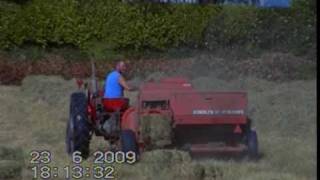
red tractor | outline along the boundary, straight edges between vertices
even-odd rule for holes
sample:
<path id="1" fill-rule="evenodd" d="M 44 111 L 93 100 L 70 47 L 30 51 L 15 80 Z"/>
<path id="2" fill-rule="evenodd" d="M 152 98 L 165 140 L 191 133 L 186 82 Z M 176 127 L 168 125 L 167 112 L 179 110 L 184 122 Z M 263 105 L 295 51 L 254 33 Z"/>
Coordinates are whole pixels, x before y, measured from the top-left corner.
<path id="1" fill-rule="evenodd" d="M 70 113 L 70 117 L 68 122 L 66 142 L 67 148 L 67 152 L 71 154 L 76 151 L 80 151 L 84 158 L 88 157 L 89 153 L 89 145 L 92 134 L 104 137 L 116 149 L 125 152 L 132 151 L 138 154 L 144 151 L 149 142 L 141 136 L 139 125 L 139 120 L 144 116 L 161 115 L 173 122 L 171 126 L 173 134 L 172 139 L 175 147 L 187 150 L 193 153 L 241 153 L 246 152 L 252 157 L 257 157 L 258 153 L 258 146 L 257 133 L 251 129 L 251 122 L 247 114 L 247 96 L 246 92 L 200 92 L 194 89 L 187 79 L 179 77 L 164 78 L 157 82 L 149 81 L 140 86 L 137 101 L 134 106 L 129 106 L 129 99 L 104 99 L 102 91 L 97 89 L 97 85 L 94 73 L 94 66 L 91 87 L 82 84 L 82 81 L 78 81 L 79 91 L 71 94 Z"/>

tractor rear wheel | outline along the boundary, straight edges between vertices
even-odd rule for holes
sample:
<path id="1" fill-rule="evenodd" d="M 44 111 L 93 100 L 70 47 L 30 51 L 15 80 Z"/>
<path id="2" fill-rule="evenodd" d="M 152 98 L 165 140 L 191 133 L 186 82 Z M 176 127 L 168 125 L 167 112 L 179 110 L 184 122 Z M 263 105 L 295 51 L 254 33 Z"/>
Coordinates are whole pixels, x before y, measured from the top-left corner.
<path id="1" fill-rule="evenodd" d="M 120 142 L 121 140 L 121 148 L 124 153 L 126 153 L 130 151 L 134 152 L 137 155 L 139 155 L 139 149 L 136 140 L 134 132 L 131 130 L 122 130 L 121 133 Z"/>
<path id="2" fill-rule="evenodd" d="M 85 93 L 81 92 L 76 92 L 71 94 L 70 110 L 69 119 L 67 126 L 66 135 L 66 141 L 67 153 L 71 155 L 76 151 L 77 151 L 81 152 L 81 156 L 86 159 L 89 155 L 89 145 L 91 137 L 91 126 L 87 118 L 87 101 Z"/>

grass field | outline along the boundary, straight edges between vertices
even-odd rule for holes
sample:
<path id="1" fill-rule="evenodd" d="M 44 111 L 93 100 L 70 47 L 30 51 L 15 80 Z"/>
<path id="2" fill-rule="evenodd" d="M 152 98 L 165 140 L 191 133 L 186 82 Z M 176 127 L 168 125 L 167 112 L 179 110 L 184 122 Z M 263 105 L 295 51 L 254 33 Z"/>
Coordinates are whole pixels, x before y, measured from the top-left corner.
<path id="1" fill-rule="evenodd" d="M 160 150 L 148 152 L 143 155 L 141 162 L 134 165 L 115 165 L 116 171 L 116 179 L 140 180 L 159 179 L 202 179 L 209 180 L 213 179 L 240 180 L 303 180 L 316 179 L 316 167 L 317 163 L 316 148 L 316 80 L 298 80 L 279 82 L 273 82 L 252 77 L 242 76 L 229 80 L 218 79 L 212 72 L 205 75 L 191 77 L 191 81 L 199 90 L 244 90 L 248 92 L 249 102 L 249 115 L 253 120 L 259 136 L 259 143 L 262 156 L 258 162 L 214 159 L 196 160 L 191 160 L 188 154 L 176 150 L 166 151 Z M 34 150 L 49 150 L 52 154 L 52 162 L 48 165 L 60 167 L 60 175 L 57 179 L 63 179 L 63 167 L 72 164 L 65 150 L 65 131 L 68 118 L 69 94 L 76 88 L 74 80 L 65 80 L 59 77 L 51 76 L 30 76 L 23 80 L 22 86 L 0 86 L 0 173 L 7 159 L 21 163 L 20 153 L 24 158 L 21 175 L 19 171 L 12 171 L 11 175 L 0 177 L 0 179 L 32 179 L 32 174 L 29 153 Z M 105 149 L 106 143 L 103 139 L 94 137 L 90 148 L 91 152 Z M 91 156 L 87 161 L 83 162 L 83 166 L 91 166 L 93 158 Z M 6 148 L 12 148 L 16 150 L 5 151 Z M 149 76 L 160 76 L 157 73 Z M 134 98 L 135 93 L 129 96 Z M 11 157 L 20 157 L 16 159 Z"/>

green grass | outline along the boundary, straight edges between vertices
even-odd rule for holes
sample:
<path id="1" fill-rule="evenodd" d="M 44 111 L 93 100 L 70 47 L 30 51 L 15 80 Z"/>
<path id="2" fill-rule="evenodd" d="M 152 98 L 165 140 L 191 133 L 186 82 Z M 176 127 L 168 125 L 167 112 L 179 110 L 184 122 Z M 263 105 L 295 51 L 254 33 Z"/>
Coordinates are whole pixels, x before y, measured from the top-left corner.
<path id="1" fill-rule="evenodd" d="M 22 169 L 23 169 L 25 163 L 24 158 L 24 156 L 22 148 L 16 147 L 5 146 L 1 145 L 0 148 L 0 178 L 3 179 L 21 178 Z"/>

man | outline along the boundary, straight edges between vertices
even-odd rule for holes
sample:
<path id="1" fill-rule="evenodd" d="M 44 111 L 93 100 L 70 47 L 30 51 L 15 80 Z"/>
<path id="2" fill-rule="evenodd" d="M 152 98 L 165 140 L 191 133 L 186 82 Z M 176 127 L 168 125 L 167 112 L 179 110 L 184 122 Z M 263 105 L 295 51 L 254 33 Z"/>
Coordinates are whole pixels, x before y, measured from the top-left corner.
<path id="1" fill-rule="evenodd" d="M 108 74 L 105 80 L 104 91 L 104 96 L 103 103 L 104 109 L 108 112 L 116 112 L 123 111 L 127 109 L 129 104 L 129 99 L 122 96 L 124 95 L 123 91 L 126 90 L 130 91 L 135 90 L 134 88 L 129 86 L 123 76 L 127 69 L 126 65 L 123 61 L 119 61 L 116 65 L 114 70 Z M 113 134 L 117 131 L 118 125 L 118 113 L 112 113 L 111 115 L 106 118 L 110 119 L 107 122 L 104 118 L 104 120 L 100 121 L 101 125 L 100 127 L 102 131 L 104 131 L 110 135 L 115 135 Z"/>
<path id="2" fill-rule="evenodd" d="M 115 69 L 107 75 L 106 80 L 105 78 L 104 97 L 105 98 L 111 99 L 116 98 L 123 98 L 123 90 L 132 91 L 134 90 L 134 88 L 129 86 L 123 76 L 127 69 L 125 62 L 121 61 L 119 61 L 116 65 Z"/>

